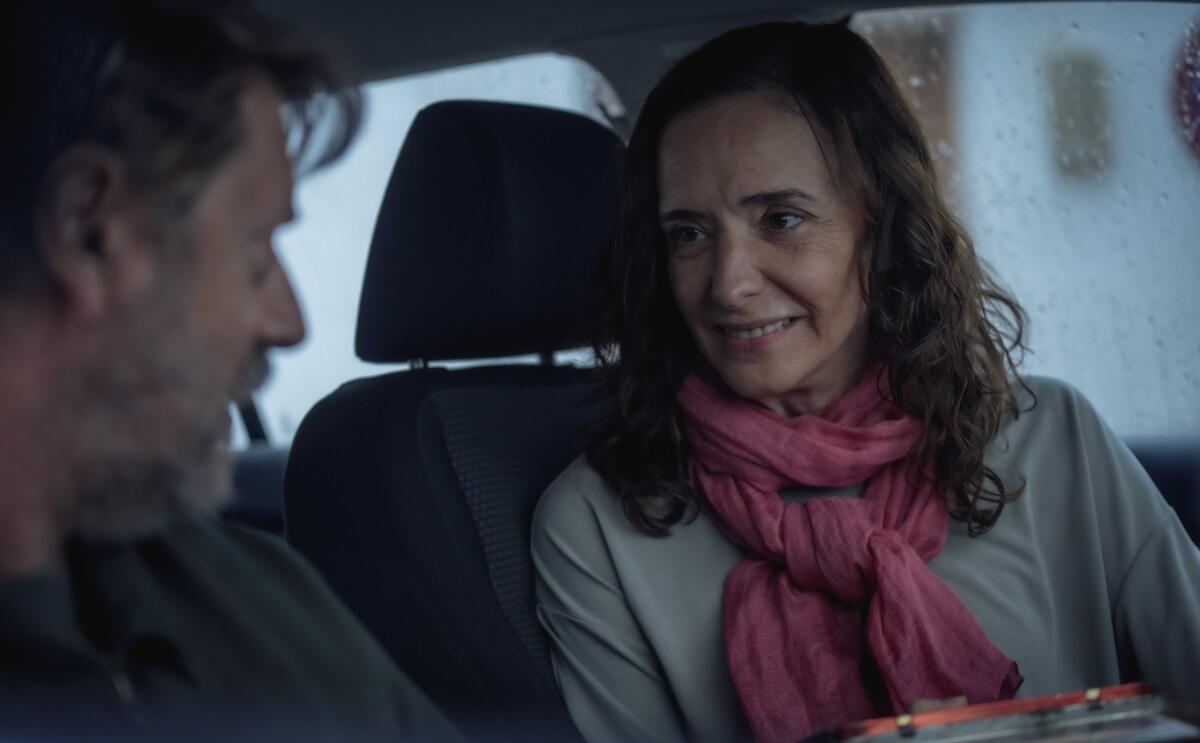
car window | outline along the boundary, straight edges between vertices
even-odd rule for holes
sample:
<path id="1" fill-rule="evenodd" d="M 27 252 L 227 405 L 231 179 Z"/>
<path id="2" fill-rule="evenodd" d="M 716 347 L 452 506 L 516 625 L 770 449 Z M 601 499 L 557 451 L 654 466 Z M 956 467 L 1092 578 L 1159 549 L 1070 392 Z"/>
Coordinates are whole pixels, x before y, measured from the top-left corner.
<path id="1" fill-rule="evenodd" d="M 348 154 L 328 169 L 301 181 L 295 194 L 298 219 L 279 233 L 276 246 L 296 288 L 309 331 L 301 347 L 272 351 L 273 374 L 257 397 L 267 437 L 275 444 L 287 444 L 308 408 L 344 381 L 404 367 L 370 364 L 357 360 L 353 347 L 358 298 L 375 220 L 392 169 L 407 130 L 418 111 L 435 101 L 449 99 L 501 100 L 541 105 L 579 112 L 602 121 L 621 114 L 615 94 L 596 70 L 576 58 L 546 53 L 490 62 L 369 84 L 364 87 L 366 114 L 363 128 Z M 248 439 L 240 424 L 235 424 L 233 446 L 244 447 Z"/>
<path id="2" fill-rule="evenodd" d="M 851 24 L 878 48 L 920 118 L 946 193 L 973 235 L 977 250 L 1020 300 L 1030 315 L 1030 347 L 1022 370 L 1066 379 L 1082 390 L 1121 436 L 1200 435 L 1200 97 L 1200 9 L 1192 3 L 1006 3 L 857 13 Z M 287 443 L 306 410 L 344 380 L 398 368 L 360 363 L 352 353 L 356 306 L 376 212 L 405 132 L 419 109 L 438 99 L 457 98 L 512 100 L 569 109 L 598 118 L 621 115 L 620 104 L 600 74 L 578 59 L 545 53 L 366 85 L 367 117 L 363 131 L 347 158 L 301 184 L 296 198 L 301 218 L 279 236 L 281 256 L 294 278 L 310 331 L 302 347 L 274 352 L 275 373 L 259 397 L 265 427 L 273 443 Z M 586 354 L 569 360 L 587 364 Z"/>
<path id="3" fill-rule="evenodd" d="M 1174 3 L 1038 3 L 859 13 L 852 25 L 879 49 L 922 122 L 947 193 L 972 232 L 978 250 L 1022 302 L 1031 317 L 1031 349 L 1023 370 L 1062 378 L 1081 388 L 1119 435 L 1200 435 L 1200 73 L 1200 6 Z"/>

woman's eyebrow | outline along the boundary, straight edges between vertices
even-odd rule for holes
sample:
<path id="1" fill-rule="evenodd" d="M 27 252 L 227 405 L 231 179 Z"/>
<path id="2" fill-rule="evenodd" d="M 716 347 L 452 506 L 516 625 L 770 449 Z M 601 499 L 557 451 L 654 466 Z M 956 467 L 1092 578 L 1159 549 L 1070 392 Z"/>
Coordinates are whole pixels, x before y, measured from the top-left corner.
<path id="1" fill-rule="evenodd" d="M 758 193 L 742 198 L 740 202 L 742 206 L 761 206 L 780 201 L 798 200 L 811 201 L 816 201 L 815 197 L 804 191 L 799 189 L 783 189 L 780 190 Z"/>
<path id="2" fill-rule="evenodd" d="M 757 193 L 745 197 L 740 200 L 741 206 L 761 206 L 782 201 L 793 201 L 797 200 L 815 202 L 816 198 L 807 192 L 800 189 L 789 188 Z M 703 212 L 687 209 L 672 209 L 660 214 L 660 221 L 666 222 L 680 220 L 698 220 L 706 216 Z"/>
<path id="3" fill-rule="evenodd" d="M 697 220 L 705 218 L 705 214 L 698 211 L 686 209 L 674 209 L 665 212 L 660 215 L 660 221 L 665 222 L 681 220 Z"/>

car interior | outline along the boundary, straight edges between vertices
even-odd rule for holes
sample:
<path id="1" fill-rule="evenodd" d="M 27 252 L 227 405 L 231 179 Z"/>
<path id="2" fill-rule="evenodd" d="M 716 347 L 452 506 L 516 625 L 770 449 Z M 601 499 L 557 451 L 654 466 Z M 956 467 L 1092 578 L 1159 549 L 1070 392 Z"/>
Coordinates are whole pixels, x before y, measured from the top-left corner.
<path id="1" fill-rule="evenodd" d="M 592 264 L 616 209 L 620 140 L 601 124 L 574 114 L 516 105 L 449 101 L 420 112 L 397 161 L 376 226 L 360 307 L 355 346 L 360 357 L 378 361 L 410 360 L 413 369 L 348 383 L 313 408 L 296 434 L 284 484 L 288 540 L 313 561 L 412 677 L 460 721 L 483 715 L 489 735 L 498 735 L 497 719 L 510 723 L 514 734 L 535 724 L 558 739 L 569 729 L 551 677 L 548 649 L 533 611 L 533 589 L 528 552 L 531 512 L 542 490 L 581 450 L 583 429 L 594 414 L 592 370 L 546 364 L 485 366 L 456 370 L 425 367 L 425 361 L 538 353 L 548 358 L 571 341 Z M 429 251 L 397 250 L 410 245 L 429 245 Z M 579 172 L 591 177 L 576 185 Z"/>
<path id="2" fill-rule="evenodd" d="M 584 302 L 596 255 L 609 233 L 617 202 L 622 143 L 641 99 L 667 64 L 721 30 L 770 19 L 844 21 L 860 11 L 899 5 L 880 2 L 673 0 L 653 3 L 528 0 L 517 3 L 393 3 L 261 0 L 259 5 L 338 41 L 369 81 L 547 49 L 581 58 L 605 76 L 629 111 L 610 116 L 609 127 L 578 114 L 524 105 L 452 99 L 422 109 L 404 140 L 376 220 L 355 328 L 355 354 L 364 361 L 409 367 L 345 383 L 308 411 L 289 446 L 270 445 L 245 413 L 252 443 L 238 454 L 234 476 L 238 496 L 225 517 L 282 535 L 310 560 L 407 673 L 468 732 L 486 730 L 490 739 L 526 737 L 532 729 L 563 740 L 578 738 L 556 689 L 546 640 L 535 616 L 528 534 L 533 510 L 545 486 L 582 450 L 584 434 L 601 406 L 594 369 L 555 363 L 555 352 L 580 347 L 587 320 Z M 1200 438 L 1166 435 L 1127 437 L 1127 442 L 1192 536 L 1200 543 Z M 506 358 L 536 353 L 541 364 L 496 363 L 457 369 L 430 366 L 431 362 Z"/>

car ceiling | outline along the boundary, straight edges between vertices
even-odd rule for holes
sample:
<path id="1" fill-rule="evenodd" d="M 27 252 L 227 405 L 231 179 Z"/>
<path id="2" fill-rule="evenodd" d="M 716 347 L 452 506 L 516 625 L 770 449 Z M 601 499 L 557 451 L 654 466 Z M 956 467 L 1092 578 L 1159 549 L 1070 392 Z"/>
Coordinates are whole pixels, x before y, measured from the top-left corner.
<path id="1" fill-rule="evenodd" d="M 633 110 L 668 64 L 722 30 L 765 20 L 796 20 L 823 21 L 842 19 L 859 10 L 910 5 L 903 2 L 872 1 L 783 3 L 759 0 L 511 0 L 427 0 L 423 2 L 352 0 L 257 0 L 257 6 L 312 30 L 343 48 L 358 66 L 364 80 L 374 80 L 527 53 L 553 51 L 578 56 L 597 68 L 609 81 L 627 107 Z"/>

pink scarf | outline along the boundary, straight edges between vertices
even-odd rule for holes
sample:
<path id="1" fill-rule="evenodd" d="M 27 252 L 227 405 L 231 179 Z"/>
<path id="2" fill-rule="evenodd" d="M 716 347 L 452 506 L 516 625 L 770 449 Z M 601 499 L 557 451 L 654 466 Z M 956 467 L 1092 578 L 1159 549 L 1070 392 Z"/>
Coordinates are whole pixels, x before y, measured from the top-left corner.
<path id="1" fill-rule="evenodd" d="M 921 426 L 881 396 L 882 367 L 874 366 L 861 382 L 822 414 L 789 418 L 718 391 L 696 376 L 686 379 L 678 396 L 692 449 L 691 476 L 710 504 L 718 528 L 750 554 L 727 577 L 724 592 L 724 634 L 730 670 L 752 730 L 759 743 L 789 743 L 813 733 L 880 714 L 907 712 L 916 700 L 966 696 L 969 704 L 1012 698 L 1022 681 L 1016 665 L 993 646 L 972 614 L 925 565 L 944 547 L 949 513 L 928 480 L 908 477 L 914 464 L 908 455 Z M 795 485 L 847 487 L 866 481 L 861 498 L 823 497 L 785 504 L 777 491 Z M 891 707 L 880 709 L 864 682 L 866 678 L 880 686 L 874 698 Z"/>

